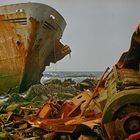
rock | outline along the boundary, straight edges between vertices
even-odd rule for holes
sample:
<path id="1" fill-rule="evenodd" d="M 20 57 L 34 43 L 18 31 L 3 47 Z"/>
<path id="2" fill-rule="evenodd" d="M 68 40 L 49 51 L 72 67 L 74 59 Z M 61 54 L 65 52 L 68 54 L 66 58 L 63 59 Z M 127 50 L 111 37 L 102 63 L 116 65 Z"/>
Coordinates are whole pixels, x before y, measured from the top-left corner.
<path id="1" fill-rule="evenodd" d="M 57 79 L 50 79 L 46 81 L 45 82 L 44 84 L 46 85 L 51 84 L 56 84 L 61 85 L 62 84 L 61 80 Z"/>
<path id="2" fill-rule="evenodd" d="M 21 102 L 25 102 L 25 100 L 20 94 L 16 93 L 11 93 L 13 94 L 9 94 L 9 97 L 7 101 L 5 102 L 10 103 L 14 103 Z"/>
<path id="3" fill-rule="evenodd" d="M 76 84 L 75 80 L 74 82 L 70 77 L 69 79 L 65 79 L 63 83 L 62 84 L 64 87 Z"/>
<path id="4" fill-rule="evenodd" d="M 19 106 L 19 104 L 14 103 L 12 104 L 11 104 L 8 106 L 7 107 L 5 110 L 7 111 L 5 112 L 14 112 Z"/>
<path id="5" fill-rule="evenodd" d="M 3 120 L 8 118 L 8 114 L 0 114 L 0 120 Z"/>
<path id="6" fill-rule="evenodd" d="M 73 94 L 69 93 L 65 93 L 61 92 L 62 93 L 58 93 L 57 96 L 59 98 L 64 98 L 68 99 L 73 98 Z"/>
<path id="7" fill-rule="evenodd" d="M 29 101 L 30 101 L 37 96 L 40 96 L 41 94 L 45 94 L 46 90 L 45 92 L 45 87 L 43 85 L 37 84 L 39 85 L 34 85 L 30 87 L 28 91 L 27 90 L 25 99 Z"/>
<path id="8" fill-rule="evenodd" d="M 0 140 L 15 140 L 11 137 L 13 136 L 10 136 L 10 134 L 6 132 L 0 132 Z"/>
<path id="9" fill-rule="evenodd" d="M 66 86 L 61 85 L 57 84 L 53 84 L 41 85 L 37 84 L 39 85 L 34 85 L 30 87 L 26 94 L 25 100 L 26 99 L 28 101 L 48 101 L 50 99 L 59 99 L 59 96 L 61 99 L 70 98 L 71 98 L 78 94 L 79 91 L 72 85 Z M 67 94 L 64 94 L 65 93 Z"/>
<path id="10" fill-rule="evenodd" d="M 93 78 L 94 79 L 88 79 L 88 78 L 84 80 L 79 83 L 79 87 L 81 91 L 84 91 L 86 89 L 93 90 L 96 86 L 97 81 Z"/>

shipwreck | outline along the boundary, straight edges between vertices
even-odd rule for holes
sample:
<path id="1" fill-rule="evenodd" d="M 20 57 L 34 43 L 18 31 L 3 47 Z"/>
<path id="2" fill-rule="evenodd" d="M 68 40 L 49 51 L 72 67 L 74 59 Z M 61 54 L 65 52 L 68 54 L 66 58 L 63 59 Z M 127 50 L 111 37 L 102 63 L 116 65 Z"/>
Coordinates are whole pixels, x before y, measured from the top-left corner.
<path id="1" fill-rule="evenodd" d="M 24 103 L 18 97 L 18 103 L 12 105 L 10 101 L 10 106 L 2 105 L 0 107 L 1 116 L 0 120 L 1 138 L 4 134 L 11 139 L 22 139 L 26 138 L 33 139 L 47 139 L 49 138 L 59 140 L 59 139 L 74 140 L 80 139 L 81 135 L 90 136 L 94 139 L 103 140 L 133 140 L 140 139 L 140 53 L 140 23 L 132 36 L 130 48 L 127 52 L 123 53 L 119 61 L 115 64 L 111 70 L 107 69 L 98 80 L 96 87 L 92 90 L 85 90 L 73 98 L 69 101 L 63 100 L 50 100 L 41 106 L 36 108 L 30 106 L 34 103 L 34 98 L 29 100 Z M 66 23 L 59 13 L 50 7 L 42 4 L 30 3 L 26 3 L 0 7 L 0 24 L 1 28 L 0 33 L 0 64 L 0 87 L 1 91 L 17 86 L 20 92 L 24 91 L 32 84 L 38 82 L 45 67 L 45 66 L 50 64 L 50 62 L 56 62 L 71 52 L 70 48 L 64 45 L 59 41 L 66 25 Z"/>
<path id="2" fill-rule="evenodd" d="M 38 83 L 46 66 L 50 64 L 50 62 L 56 63 L 59 60 L 63 58 L 63 57 L 71 52 L 70 48 L 68 46 L 64 46 L 60 41 L 61 38 L 66 25 L 64 18 L 54 9 L 47 5 L 36 3 L 23 3 L 19 4 L 16 4 L 4 6 L 0 6 L 0 49 L 0 91 L 5 92 L 9 89 L 17 87 L 17 91 L 22 92 L 28 89 L 30 85 Z"/>

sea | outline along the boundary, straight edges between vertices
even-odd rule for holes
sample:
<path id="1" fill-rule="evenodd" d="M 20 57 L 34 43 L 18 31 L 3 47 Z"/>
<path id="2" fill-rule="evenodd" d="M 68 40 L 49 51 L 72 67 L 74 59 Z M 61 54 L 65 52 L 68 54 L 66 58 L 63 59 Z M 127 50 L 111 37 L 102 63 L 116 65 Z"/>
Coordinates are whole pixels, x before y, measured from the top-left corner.
<path id="1" fill-rule="evenodd" d="M 44 84 L 47 80 L 54 79 L 58 79 L 62 81 L 64 81 L 66 79 L 71 79 L 78 83 L 79 82 L 80 82 L 85 79 L 89 78 L 93 78 L 98 79 L 101 75 L 103 72 L 101 71 L 44 71 L 43 73 L 43 77 L 41 79 L 41 83 Z"/>

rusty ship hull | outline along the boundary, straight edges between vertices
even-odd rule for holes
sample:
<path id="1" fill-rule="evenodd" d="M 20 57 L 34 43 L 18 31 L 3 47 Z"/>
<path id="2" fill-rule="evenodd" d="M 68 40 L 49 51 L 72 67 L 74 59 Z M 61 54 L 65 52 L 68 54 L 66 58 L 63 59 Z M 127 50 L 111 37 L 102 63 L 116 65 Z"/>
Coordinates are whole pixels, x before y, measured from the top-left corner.
<path id="1" fill-rule="evenodd" d="M 47 65 L 49 65 L 51 61 L 54 63 L 63 58 L 63 57 L 71 52 L 70 48 L 68 46 L 64 46 L 60 41 L 62 35 L 66 25 L 64 18 L 54 9 L 47 5 L 36 3 L 23 3 L 19 4 L 15 4 L 0 7 L 0 91 L 5 92 L 10 89 L 14 87 L 20 92 L 22 92 L 28 89 L 30 85 L 34 84 L 39 83 L 42 73 Z"/>

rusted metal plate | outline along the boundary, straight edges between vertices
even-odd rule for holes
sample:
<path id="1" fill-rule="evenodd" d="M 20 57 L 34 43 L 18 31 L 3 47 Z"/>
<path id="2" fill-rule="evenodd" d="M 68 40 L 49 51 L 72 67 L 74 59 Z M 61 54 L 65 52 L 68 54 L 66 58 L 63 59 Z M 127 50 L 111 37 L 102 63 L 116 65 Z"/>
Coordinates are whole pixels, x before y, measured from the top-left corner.
<path id="1" fill-rule="evenodd" d="M 58 113 L 57 117 L 59 118 L 63 118 L 68 117 L 74 112 L 77 107 L 77 106 L 72 103 L 74 102 L 65 102 L 62 106 Z M 80 113 L 80 109 L 76 112 L 77 113 L 72 115 L 75 116 L 79 114 Z"/>
<path id="2" fill-rule="evenodd" d="M 45 104 L 41 110 L 38 115 L 38 117 L 42 119 L 46 118 L 51 114 L 52 110 L 50 105 L 49 104 Z"/>
<path id="3" fill-rule="evenodd" d="M 85 91 L 81 93 L 77 96 L 75 97 L 70 101 L 72 102 L 76 105 L 77 105 L 81 104 L 81 108 L 80 106 L 81 110 L 82 110 L 85 105 L 89 99 L 90 99 L 91 95 L 90 91 Z"/>
<path id="4" fill-rule="evenodd" d="M 100 115 L 97 117 L 98 116 L 90 117 L 85 118 L 85 117 L 82 118 L 78 116 L 76 117 L 72 117 L 60 119 L 48 119 L 42 120 L 39 122 L 37 127 L 41 128 L 47 131 L 61 132 L 65 132 L 70 133 L 74 132 L 74 131 L 78 125 L 82 124 L 86 125 L 91 128 L 91 127 L 93 128 L 95 126 L 99 126 L 101 122 L 101 117 Z"/>
<path id="5" fill-rule="evenodd" d="M 140 48 L 140 24 L 139 24 L 132 36 L 131 41 L 131 45 L 129 51 L 124 53 L 118 62 L 117 65 L 119 68 L 126 68 L 131 69 L 129 68 L 133 69 L 138 70 L 139 68 L 140 54 L 139 56 Z"/>
<path id="6" fill-rule="evenodd" d="M 100 125 L 102 113 L 100 112 L 98 113 L 93 111 L 92 113 L 86 113 L 85 116 L 81 117 L 80 115 L 81 111 L 79 107 L 80 107 L 81 103 L 76 105 L 73 104 L 73 102 L 64 102 L 64 103 L 61 101 L 49 101 L 49 102 L 45 104 L 41 107 L 40 108 L 37 114 L 31 116 L 26 119 L 33 127 L 35 127 L 43 129 L 47 131 L 56 132 L 61 132 L 66 133 L 64 132 L 70 133 L 74 132 L 74 131 L 78 125 L 82 124 L 87 126 L 91 128 L 92 127 Z M 54 109 L 56 109 L 58 105 L 57 105 L 59 102 L 59 106 L 56 114 L 54 111 Z"/>
<path id="7" fill-rule="evenodd" d="M 131 135 L 126 139 L 129 140 L 136 140 L 140 139 L 140 132 L 138 132 L 136 133 Z"/>
<path id="8" fill-rule="evenodd" d="M 1 92 L 6 87 L 8 88 L 13 87 L 14 84 L 18 84 L 16 85 L 19 86 L 19 82 L 22 74 L 25 63 L 25 59 L 27 52 L 26 48 L 25 50 L 25 46 L 24 42 L 26 42 L 25 37 L 23 37 L 22 39 L 21 34 L 17 34 L 16 29 L 16 28 L 19 30 L 24 30 L 25 33 L 27 29 L 25 27 L 21 27 L 15 23 L 13 23 L 9 20 L 7 20 L 7 17 L 2 15 L 0 15 L 0 29 L 1 27 L 0 36 L 0 48 L 1 46 L 0 53 L 0 80 L 1 78 L 0 86 Z M 17 16 L 21 16 L 21 18 L 25 18 L 27 14 L 23 13 L 21 14 L 9 14 L 9 18 L 13 18 L 14 19 L 19 17 Z"/>

